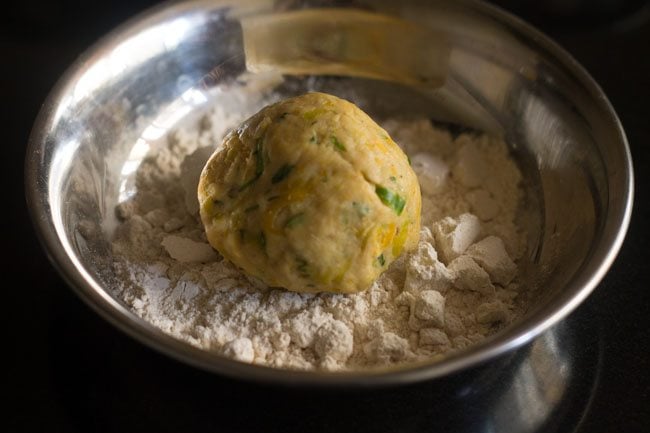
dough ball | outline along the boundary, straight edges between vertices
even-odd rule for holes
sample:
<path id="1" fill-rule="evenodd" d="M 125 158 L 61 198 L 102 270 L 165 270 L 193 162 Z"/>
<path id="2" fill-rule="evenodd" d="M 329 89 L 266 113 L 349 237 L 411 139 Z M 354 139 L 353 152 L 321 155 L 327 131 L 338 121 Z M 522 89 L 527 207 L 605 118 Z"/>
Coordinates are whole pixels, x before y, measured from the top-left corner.
<path id="1" fill-rule="evenodd" d="M 419 239 L 421 199 L 417 178 L 405 154 L 381 127 L 355 105 L 342 99 L 322 93 L 310 93 L 267 106 L 225 137 L 223 144 L 211 157 L 202 171 L 198 189 L 201 217 L 210 244 L 230 261 L 268 284 L 299 292 L 318 292 L 353 293 L 365 290 L 404 251 L 415 248 Z"/>

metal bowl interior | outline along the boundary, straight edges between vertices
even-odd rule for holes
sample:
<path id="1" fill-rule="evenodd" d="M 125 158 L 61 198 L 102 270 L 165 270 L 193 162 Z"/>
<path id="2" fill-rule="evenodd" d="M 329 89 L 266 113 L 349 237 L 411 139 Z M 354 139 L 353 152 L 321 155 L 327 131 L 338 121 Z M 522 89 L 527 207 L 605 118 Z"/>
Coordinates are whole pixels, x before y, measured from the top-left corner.
<path id="1" fill-rule="evenodd" d="M 214 102 L 214 90 L 223 89 L 246 69 L 240 18 L 306 7 L 319 7 L 321 2 L 282 2 L 280 7 L 264 1 L 197 1 L 166 3 L 127 22 L 87 51 L 66 73 L 49 96 L 33 128 L 26 164 L 26 195 L 35 227 L 51 260 L 81 298 L 112 323 L 144 343 L 195 366 L 233 376 L 286 383 L 369 384 L 404 383 L 443 376 L 480 363 L 521 346 L 569 314 L 592 291 L 606 273 L 621 246 L 630 218 L 633 189 L 631 158 L 622 127 L 605 96 L 586 72 L 562 49 L 523 22 L 495 8 L 476 2 L 411 1 L 397 5 L 386 1 L 353 1 L 349 6 L 396 16 L 436 32 L 448 42 L 449 55 L 444 85 L 424 89 L 400 83 L 350 76 L 342 78 L 377 101 L 364 109 L 379 116 L 411 112 L 505 136 L 524 173 L 529 200 L 531 232 L 526 277 L 535 294 L 534 305 L 522 319 L 483 342 L 436 363 L 407 366 L 396 370 L 340 373 L 286 371 L 239 363 L 178 341 L 139 318 L 115 298 L 110 289 L 112 279 L 110 239 L 116 224 L 114 210 L 132 184 L 134 170 L 147 151 L 155 151 L 147 137 L 157 130 L 159 134 Z M 299 91 L 306 81 L 326 91 L 327 80 L 295 75 L 293 91 Z"/>

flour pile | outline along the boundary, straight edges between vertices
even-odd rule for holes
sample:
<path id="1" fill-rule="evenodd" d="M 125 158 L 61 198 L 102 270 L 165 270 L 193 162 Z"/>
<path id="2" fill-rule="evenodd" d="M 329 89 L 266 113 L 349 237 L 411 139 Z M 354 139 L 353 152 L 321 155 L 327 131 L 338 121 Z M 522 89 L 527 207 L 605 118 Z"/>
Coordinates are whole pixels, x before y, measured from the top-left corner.
<path id="1" fill-rule="evenodd" d="M 418 249 L 395 262 L 367 291 L 356 295 L 302 294 L 269 288 L 236 268 L 209 247 L 197 214 L 196 185 L 201 168 L 226 131 L 244 119 L 216 108 L 194 125 L 170 133 L 165 144 L 144 160 L 137 173 L 137 194 L 116 209 L 121 221 L 113 242 L 115 272 L 123 283 L 115 292 L 137 315 L 169 334 L 192 345 L 242 361 L 281 368 L 298 369 L 352 370 L 440 358 L 492 335 L 522 314 L 517 263 L 525 253 L 525 233 L 515 224 L 515 215 L 522 199 L 521 176 L 503 141 L 483 135 L 463 134 L 453 138 L 449 132 L 433 127 L 429 120 L 391 120 L 381 124 L 409 156 L 422 188 L 422 229 Z"/>

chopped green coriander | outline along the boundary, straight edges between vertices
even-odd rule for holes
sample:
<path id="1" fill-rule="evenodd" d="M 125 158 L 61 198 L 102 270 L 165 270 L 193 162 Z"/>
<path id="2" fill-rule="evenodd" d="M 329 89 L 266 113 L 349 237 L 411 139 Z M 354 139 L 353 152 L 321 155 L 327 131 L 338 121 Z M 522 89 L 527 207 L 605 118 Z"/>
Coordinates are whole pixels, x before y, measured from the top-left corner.
<path id="1" fill-rule="evenodd" d="M 289 228 L 290 229 L 295 227 L 303 223 L 305 218 L 305 216 L 304 212 L 301 212 L 291 216 L 286 222 L 285 224 L 285 228 Z"/>
<path id="2" fill-rule="evenodd" d="M 266 251 L 266 237 L 264 231 L 260 232 L 258 239 L 258 241 L 260 248 L 264 251 Z"/>
<path id="3" fill-rule="evenodd" d="M 395 176 L 390 176 L 389 179 L 394 182 L 396 182 L 396 180 L 397 180 Z"/>
<path id="4" fill-rule="evenodd" d="M 410 166 L 412 165 L 410 157 L 407 155 L 405 156 L 407 156 L 407 160 Z"/>
<path id="5" fill-rule="evenodd" d="M 304 278 L 308 278 L 309 276 L 308 266 L 309 266 L 308 262 L 302 258 L 297 256 L 296 261 L 296 268 L 300 275 Z"/>
<path id="6" fill-rule="evenodd" d="M 284 165 L 280 167 L 276 173 L 273 176 L 271 180 L 273 184 L 275 184 L 285 179 L 290 173 L 293 168 L 293 165 L 288 164 L 284 164 Z"/>
<path id="7" fill-rule="evenodd" d="M 313 134 L 312 135 L 309 141 L 309 142 L 313 144 L 317 144 L 317 138 L 315 133 Z"/>
<path id="8" fill-rule="evenodd" d="M 304 113 L 303 116 L 304 119 L 309 121 L 313 121 L 321 114 L 323 114 L 324 110 L 322 109 L 314 109 Z"/>
<path id="9" fill-rule="evenodd" d="M 375 189 L 377 196 L 381 199 L 382 203 L 394 210 L 397 215 L 401 215 L 406 203 L 406 200 L 398 194 L 382 186 L 377 185 Z"/>
<path id="10" fill-rule="evenodd" d="M 340 142 L 336 136 L 331 136 L 331 141 L 335 148 L 338 150 L 343 152 L 347 150 L 346 149 L 343 143 Z"/>
<path id="11" fill-rule="evenodd" d="M 256 169 L 255 174 L 258 179 L 262 175 L 264 168 L 264 164 L 265 164 L 262 145 L 263 139 L 261 136 L 256 142 L 254 154 L 256 158 Z"/>
<path id="12" fill-rule="evenodd" d="M 353 208 L 354 208 L 358 215 L 363 216 L 361 217 L 368 215 L 370 211 L 370 209 L 368 205 L 364 203 L 353 201 L 352 204 Z"/>
<path id="13" fill-rule="evenodd" d="M 253 177 L 253 178 L 241 185 L 241 187 L 239 187 L 239 191 L 243 191 L 244 190 L 253 184 L 258 179 L 257 177 Z"/>
<path id="14" fill-rule="evenodd" d="M 253 154 L 256 160 L 255 174 L 253 178 L 244 183 L 239 189 L 240 192 L 245 189 L 251 185 L 260 178 L 263 172 L 265 164 L 262 145 L 263 137 L 261 137 L 256 141 L 255 148 Z"/>
<path id="15" fill-rule="evenodd" d="M 377 261 L 381 267 L 385 265 L 385 259 L 383 253 L 377 257 Z"/>

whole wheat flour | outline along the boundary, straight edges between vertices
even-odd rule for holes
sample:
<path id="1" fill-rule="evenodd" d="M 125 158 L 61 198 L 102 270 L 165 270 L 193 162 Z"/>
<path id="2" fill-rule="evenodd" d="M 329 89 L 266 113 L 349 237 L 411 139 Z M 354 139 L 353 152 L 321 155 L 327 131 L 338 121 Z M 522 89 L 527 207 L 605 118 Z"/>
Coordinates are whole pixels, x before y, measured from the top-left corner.
<path id="1" fill-rule="evenodd" d="M 421 237 L 417 249 L 396 261 L 367 291 L 356 295 L 302 294 L 270 288 L 236 268 L 208 245 L 197 214 L 196 185 L 201 168 L 226 131 L 244 119 L 217 109 L 190 127 L 170 132 L 165 145 L 143 161 L 136 175 L 137 194 L 116 209 L 122 222 L 114 237 L 115 270 L 123 283 L 115 294 L 139 316 L 167 333 L 192 345 L 245 362 L 292 369 L 353 370 L 440 358 L 485 338 L 512 322 L 522 313 L 517 264 L 525 251 L 525 235 L 514 221 L 522 195 L 520 174 L 503 141 L 483 135 L 463 134 L 453 138 L 449 132 L 433 127 L 429 120 L 391 120 L 382 124 L 408 154 L 421 184 L 423 204 Z"/>

